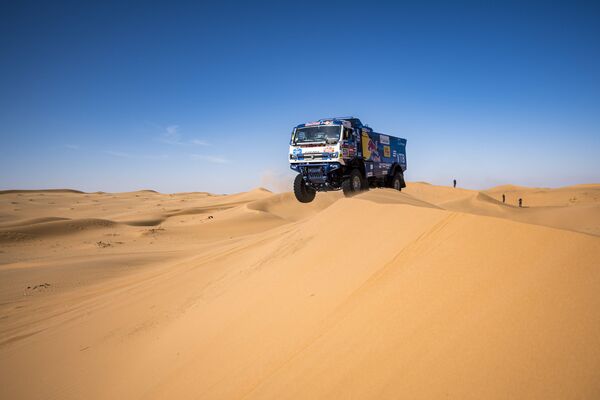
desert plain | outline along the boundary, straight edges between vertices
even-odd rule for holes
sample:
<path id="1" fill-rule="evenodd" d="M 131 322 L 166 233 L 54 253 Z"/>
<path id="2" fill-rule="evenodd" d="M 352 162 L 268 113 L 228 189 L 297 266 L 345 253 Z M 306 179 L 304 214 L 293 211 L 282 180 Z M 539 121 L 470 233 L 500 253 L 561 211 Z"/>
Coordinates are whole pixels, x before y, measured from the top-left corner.
<path id="1" fill-rule="evenodd" d="M 272 193 L 264 189 L 229 195 L 190 193 L 162 194 L 150 190 L 125 193 L 86 193 L 70 190 L 0 191 L 0 399 L 517 399 L 600 399 L 600 183 L 551 189 L 507 185 L 480 191 L 411 182 L 402 192 L 378 188 L 349 199 L 336 192 L 319 194 L 312 204 L 299 204 L 291 193 Z"/>

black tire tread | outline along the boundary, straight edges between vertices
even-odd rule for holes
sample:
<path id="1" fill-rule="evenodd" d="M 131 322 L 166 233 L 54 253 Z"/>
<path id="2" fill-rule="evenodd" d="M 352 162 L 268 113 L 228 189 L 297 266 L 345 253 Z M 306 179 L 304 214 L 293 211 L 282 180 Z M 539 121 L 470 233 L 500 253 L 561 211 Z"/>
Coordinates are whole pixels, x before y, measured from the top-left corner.
<path id="1" fill-rule="evenodd" d="M 355 195 L 363 191 L 368 190 L 368 181 L 360 171 L 360 170 L 356 168 L 351 171 L 349 178 L 345 179 L 342 183 L 342 188 L 343 192 L 346 197 L 350 197 Z M 357 174 L 358 174 L 360 178 L 361 182 L 361 188 L 358 192 L 353 189 L 352 182 L 352 177 Z"/>
<path id="2" fill-rule="evenodd" d="M 314 189 L 307 187 L 301 174 L 299 174 L 295 177 L 293 188 L 294 186 L 294 193 L 297 200 L 302 203 L 309 203 L 313 201 L 316 195 L 316 191 Z"/>
<path id="3" fill-rule="evenodd" d="M 402 173 L 400 172 L 396 172 L 396 173 L 393 177 L 391 183 L 391 188 L 394 188 L 395 181 L 398 180 L 399 182 L 399 187 L 398 191 L 401 191 L 403 186 L 404 186 L 403 183 L 404 182 Z"/>

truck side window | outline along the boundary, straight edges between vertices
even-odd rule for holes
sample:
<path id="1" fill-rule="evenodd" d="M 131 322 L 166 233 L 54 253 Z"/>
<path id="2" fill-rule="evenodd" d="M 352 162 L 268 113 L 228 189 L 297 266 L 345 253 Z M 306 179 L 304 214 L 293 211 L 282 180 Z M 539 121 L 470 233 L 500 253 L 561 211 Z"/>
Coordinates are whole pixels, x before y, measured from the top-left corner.
<path id="1" fill-rule="evenodd" d="M 351 129 L 347 128 L 344 128 L 343 133 L 343 139 L 346 140 L 352 140 L 352 136 Z"/>

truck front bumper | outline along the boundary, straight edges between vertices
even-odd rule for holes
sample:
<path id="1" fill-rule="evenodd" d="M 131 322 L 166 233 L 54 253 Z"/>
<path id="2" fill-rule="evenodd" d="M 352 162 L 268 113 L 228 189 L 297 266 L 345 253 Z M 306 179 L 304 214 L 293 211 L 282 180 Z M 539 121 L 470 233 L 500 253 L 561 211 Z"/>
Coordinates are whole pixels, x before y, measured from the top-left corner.
<path id="1" fill-rule="evenodd" d="M 327 190 L 334 190 L 339 188 L 339 182 L 333 176 L 343 166 L 337 162 L 331 162 L 329 163 L 291 163 L 290 168 L 302 175 L 306 183 L 318 190 L 324 191 Z"/>

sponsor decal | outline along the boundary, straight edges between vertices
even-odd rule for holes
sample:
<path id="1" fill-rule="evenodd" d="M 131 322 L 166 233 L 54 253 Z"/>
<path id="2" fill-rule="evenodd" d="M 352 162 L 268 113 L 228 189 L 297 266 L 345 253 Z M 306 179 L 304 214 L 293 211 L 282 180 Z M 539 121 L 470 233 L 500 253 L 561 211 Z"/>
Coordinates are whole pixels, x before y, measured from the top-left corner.
<path id="1" fill-rule="evenodd" d="M 331 146 L 327 146 L 326 148 L 325 146 L 324 152 L 329 153 L 333 153 L 335 149 Z"/>
<path id="2" fill-rule="evenodd" d="M 377 142 L 372 140 L 373 139 L 369 139 L 368 145 L 368 149 L 370 152 L 370 160 L 377 162 L 381 161 L 380 155 Z"/>
<path id="3" fill-rule="evenodd" d="M 381 144 L 388 145 L 390 144 L 390 140 L 389 136 L 381 134 L 379 136 L 380 142 Z"/>
<path id="4" fill-rule="evenodd" d="M 369 141 L 369 139 L 368 134 L 367 134 L 363 132 L 362 135 L 362 149 L 364 154 L 364 158 L 367 159 L 371 158 L 370 157 L 370 153 L 368 145 Z"/>
<path id="5" fill-rule="evenodd" d="M 293 154 L 296 155 L 302 154 L 302 149 L 300 148 L 294 148 L 293 150 Z"/>
<path id="6" fill-rule="evenodd" d="M 367 172 L 366 176 L 367 174 L 367 177 L 372 177 L 373 175 L 373 173 L 371 172 Z"/>
<path id="7" fill-rule="evenodd" d="M 389 158 L 390 156 L 390 146 L 385 146 L 383 147 L 384 153 L 384 157 Z"/>

